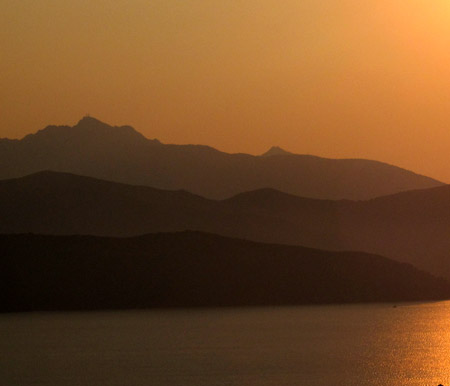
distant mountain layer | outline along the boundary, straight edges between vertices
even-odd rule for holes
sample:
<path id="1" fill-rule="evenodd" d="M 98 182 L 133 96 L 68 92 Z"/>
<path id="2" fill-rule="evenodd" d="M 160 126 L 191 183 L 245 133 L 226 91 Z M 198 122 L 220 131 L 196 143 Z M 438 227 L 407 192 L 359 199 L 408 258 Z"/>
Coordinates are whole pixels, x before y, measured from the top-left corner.
<path id="1" fill-rule="evenodd" d="M 379 256 L 353 252 L 334 253 L 306 248 L 257 243 L 196 232 L 153 234 L 132 238 L 103 238 L 87 236 L 0 235 L 0 311 L 71 310 L 166 307 L 189 307 L 310 304 L 325 303 L 408 301 L 450 299 L 450 284 L 405 264 L 401 264 Z"/>
<path id="2" fill-rule="evenodd" d="M 44 170 L 51 170 L 67 172 L 136 185 L 145 185 L 163 189 L 184 189 L 209 198 L 222 199 L 242 192 L 263 188 L 271 188 L 305 197 L 329 199 L 367 199 L 413 189 L 441 186 L 440 182 L 391 165 L 375 161 L 356 159 L 328 159 L 307 155 L 295 155 L 276 147 L 261 156 L 254 156 L 246 154 L 227 154 L 206 146 L 194 145 L 165 145 L 156 140 L 148 140 L 129 126 L 112 127 L 93 118 L 85 117 L 75 127 L 61 126 L 50 126 L 21 140 L 0 140 L 0 179 L 18 177 Z"/>
<path id="3" fill-rule="evenodd" d="M 357 250 L 378 254 L 401 261 L 409 262 L 432 273 L 450 278 L 450 190 L 450 186 L 405 192 L 366 201 L 336 201 L 301 198 L 271 189 L 264 189 L 240 194 L 226 200 L 217 201 L 204 198 L 185 191 L 165 191 L 143 186 L 134 186 L 63 173 L 41 172 L 23 178 L 0 181 L 0 233 L 24 233 L 28 232 L 59 235 L 82 234 L 105 236 L 133 236 L 146 233 L 197 230 L 263 242 L 289 244 L 332 250 Z"/>

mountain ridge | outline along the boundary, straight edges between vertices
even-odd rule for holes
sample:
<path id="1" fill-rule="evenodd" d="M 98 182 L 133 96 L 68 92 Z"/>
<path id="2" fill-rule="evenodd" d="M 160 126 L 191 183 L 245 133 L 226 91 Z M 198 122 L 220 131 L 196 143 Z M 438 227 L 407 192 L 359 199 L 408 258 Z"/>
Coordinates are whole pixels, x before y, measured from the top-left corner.
<path id="1" fill-rule="evenodd" d="M 267 189 L 244 193 L 225 200 L 213 200 L 182 190 L 167 191 L 146 186 L 136 186 L 70 174 L 49 171 L 15 179 L 0 181 L 0 233 L 83 234 L 103 236 L 126 237 L 152 232 L 169 232 L 190 229 L 262 242 L 298 245 L 329 250 L 355 250 L 378 254 L 409 263 L 433 273 L 450 277 L 450 238 L 450 186 L 445 186 L 398 194 L 365 201 L 309 199 Z"/>
<path id="2" fill-rule="evenodd" d="M 359 159 L 331 159 L 308 155 L 286 154 L 279 156 L 257 156 L 241 153 L 234 154 L 226 153 L 205 145 L 178 145 L 164 144 L 156 139 L 148 139 L 130 126 L 111 126 L 91 117 L 85 117 L 74 126 L 51 126 L 17 141 L 0 140 L 0 179 L 19 177 L 42 170 L 52 170 L 66 172 L 135 185 L 145 185 L 168 190 L 184 189 L 212 199 L 223 199 L 245 191 L 268 187 L 304 197 L 327 199 L 367 199 L 407 190 L 444 185 L 439 181 L 383 162 Z"/>

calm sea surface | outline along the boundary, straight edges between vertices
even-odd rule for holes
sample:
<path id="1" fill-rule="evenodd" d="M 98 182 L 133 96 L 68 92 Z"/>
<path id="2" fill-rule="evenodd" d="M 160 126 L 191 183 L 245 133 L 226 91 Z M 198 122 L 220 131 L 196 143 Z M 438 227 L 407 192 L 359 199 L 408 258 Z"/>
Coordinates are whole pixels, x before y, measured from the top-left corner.
<path id="1" fill-rule="evenodd" d="M 82 313 L 40 313 L 0 315 L 0 385 L 36 386 L 109 385 L 131 386 L 150 385 L 210 386 L 219 385 L 277 386 L 290 385 L 425 385 L 450 385 L 450 301 L 437 303 L 399 304 L 396 308 L 391 304 L 234 309 L 137 311 Z"/>

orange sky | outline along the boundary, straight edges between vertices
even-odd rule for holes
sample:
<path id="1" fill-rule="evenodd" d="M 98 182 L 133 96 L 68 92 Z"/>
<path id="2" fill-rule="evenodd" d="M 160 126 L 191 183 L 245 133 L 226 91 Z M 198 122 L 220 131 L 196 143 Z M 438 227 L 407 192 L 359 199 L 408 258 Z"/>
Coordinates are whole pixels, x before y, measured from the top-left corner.
<path id="1" fill-rule="evenodd" d="M 449 156 L 450 152 L 450 0 L 146 0 L 2 0 L 0 18 L 0 137 L 21 137 L 51 124 L 74 124 L 87 113 L 113 125 L 129 124 L 150 138 L 157 138 L 166 143 L 202 143 L 230 152 L 262 153 L 274 144 L 291 151 L 333 157 L 357 157 L 381 160 L 450 182 Z"/>

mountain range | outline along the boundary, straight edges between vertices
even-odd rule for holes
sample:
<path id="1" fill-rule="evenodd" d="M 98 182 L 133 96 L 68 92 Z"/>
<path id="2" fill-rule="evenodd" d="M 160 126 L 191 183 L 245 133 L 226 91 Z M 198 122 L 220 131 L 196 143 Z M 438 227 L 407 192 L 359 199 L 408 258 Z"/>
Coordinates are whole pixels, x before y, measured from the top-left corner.
<path id="1" fill-rule="evenodd" d="M 450 284 L 406 264 L 402 264 L 379 256 L 353 252 L 329 252 L 299 247 L 257 243 L 197 232 L 151 234 L 132 238 L 107 238 L 83 236 L 0 235 L 0 312 L 55 310 L 80 310 L 133 308 L 282 305 L 357 302 L 374 302 L 445 299 L 450 297 Z"/>
<path id="2" fill-rule="evenodd" d="M 323 200 L 298 197 L 271 189 L 263 189 L 242 193 L 225 200 L 212 200 L 184 191 L 168 191 L 142 186 L 134 186 L 70 174 L 46 171 L 20 178 L 0 181 L 0 233 L 34 233 L 64 235 L 77 234 L 122 237 L 134 236 L 152 232 L 168 232 L 188 230 L 197 230 L 262 242 L 298 245 L 329 250 L 355 250 L 378 254 L 400 261 L 411 263 L 434 274 L 450 278 L 450 237 L 450 186 L 404 192 L 365 201 L 335 200 Z"/>
<path id="3" fill-rule="evenodd" d="M 0 179 L 14 178 L 45 170 L 68 172 L 112 181 L 172 190 L 184 189 L 198 195 L 214 199 L 224 199 L 243 192 L 264 188 L 269 188 L 304 197 L 327 199 L 344 199 L 363 200 L 414 189 L 419 189 L 442 186 L 441 182 L 386 163 L 360 159 L 330 159 L 309 155 L 292 154 L 276 146 L 260 156 L 245 154 L 228 154 L 207 146 L 195 145 L 166 145 L 155 139 L 149 140 L 129 126 L 113 127 L 91 117 L 84 117 L 74 126 L 49 126 L 20 140 L 0 139 Z"/>

